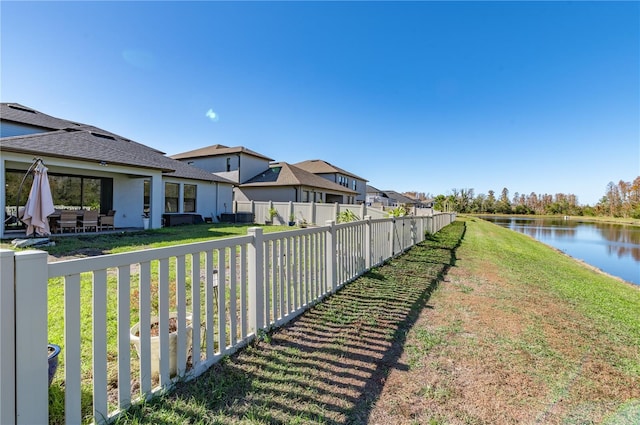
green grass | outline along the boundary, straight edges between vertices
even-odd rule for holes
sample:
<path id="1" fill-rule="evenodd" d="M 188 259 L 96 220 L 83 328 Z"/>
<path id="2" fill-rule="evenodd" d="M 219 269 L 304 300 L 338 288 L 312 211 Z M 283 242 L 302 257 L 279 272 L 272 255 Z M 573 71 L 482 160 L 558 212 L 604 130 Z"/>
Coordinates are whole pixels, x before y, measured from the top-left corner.
<path id="1" fill-rule="evenodd" d="M 465 241 L 471 248 L 481 251 L 493 262 L 501 264 L 504 276 L 526 290 L 528 285 L 534 285 L 544 290 L 550 295 L 572 304 L 599 327 L 608 329 L 611 338 L 619 338 L 626 343 L 636 346 L 640 345 L 640 291 L 637 287 L 621 283 L 609 276 L 582 265 L 575 260 L 525 235 L 483 221 L 474 226 L 475 231 Z"/>
<path id="2" fill-rule="evenodd" d="M 55 246 L 41 248 L 54 256 L 66 256 L 80 254 L 87 251 L 97 251 L 103 253 L 118 253 L 138 250 L 198 242 L 221 238 L 247 235 L 247 228 L 257 225 L 248 225 L 217 223 L 213 224 L 203 223 L 204 224 L 167 227 L 159 229 L 132 231 L 123 231 L 118 233 L 77 235 L 70 236 L 66 234 L 62 236 L 54 234 L 49 238 L 55 242 Z M 265 233 L 296 229 L 288 226 L 274 225 L 272 226 L 261 226 Z M 0 247 L 7 249 L 13 249 L 8 241 L 4 241 Z"/>

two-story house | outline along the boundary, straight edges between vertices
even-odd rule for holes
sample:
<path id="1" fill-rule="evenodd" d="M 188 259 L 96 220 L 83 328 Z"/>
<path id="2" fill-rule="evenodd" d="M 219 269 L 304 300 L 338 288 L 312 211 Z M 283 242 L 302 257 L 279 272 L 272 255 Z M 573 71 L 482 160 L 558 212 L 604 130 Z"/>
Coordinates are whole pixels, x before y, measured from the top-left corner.
<path id="1" fill-rule="evenodd" d="M 311 173 L 319 176 L 356 192 L 355 196 L 345 202 L 352 204 L 360 204 L 366 202 L 366 186 L 367 180 L 323 160 L 315 159 L 300 162 L 293 164 L 295 166 Z"/>
<path id="2" fill-rule="evenodd" d="M 271 158 L 241 146 L 231 147 L 218 144 L 174 155 L 171 158 L 185 162 L 235 182 L 234 193 L 234 201 L 274 201 L 281 202 L 290 201 L 295 202 L 356 203 L 360 196 L 360 191 L 365 191 L 366 181 L 360 178 L 357 182 L 353 174 L 340 170 L 341 177 L 333 177 L 328 173 L 315 173 L 297 165 L 284 162 L 273 163 Z"/>

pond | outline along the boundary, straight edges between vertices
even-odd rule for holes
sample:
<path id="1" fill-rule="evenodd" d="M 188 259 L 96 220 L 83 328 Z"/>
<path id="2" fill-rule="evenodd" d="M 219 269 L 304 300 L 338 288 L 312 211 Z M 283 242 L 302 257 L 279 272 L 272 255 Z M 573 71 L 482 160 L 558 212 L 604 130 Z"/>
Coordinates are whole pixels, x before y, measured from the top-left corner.
<path id="1" fill-rule="evenodd" d="M 598 268 L 611 275 L 619 277 L 629 282 L 640 285 L 640 226 L 621 224 L 581 221 L 577 219 L 547 218 L 503 216 L 483 216 L 482 218 L 504 227 L 526 234 L 571 256 Z"/>

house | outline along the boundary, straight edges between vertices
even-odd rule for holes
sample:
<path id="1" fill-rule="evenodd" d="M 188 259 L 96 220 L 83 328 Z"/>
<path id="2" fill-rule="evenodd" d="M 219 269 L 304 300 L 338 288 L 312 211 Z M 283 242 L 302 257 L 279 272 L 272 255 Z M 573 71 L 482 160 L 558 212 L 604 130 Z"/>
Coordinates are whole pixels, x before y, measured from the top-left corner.
<path id="1" fill-rule="evenodd" d="M 170 158 L 182 161 L 215 174 L 238 184 L 247 181 L 268 168 L 273 159 L 241 146 L 231 147 L 217 144 L 186 152 L 173 155 Z"/>
<path id="2" fill-rule="evenodd" d="M 412 208 L 419 204 L 419 201 L 392 190 L 381 191 L 389 200 L 389 206 L 404 206 L 408 208 Z"/>
<path id="3" fill-rule="evenodd" d="M 355 197 L 348 199 L 346 203 L 355 204 L 360 204 L 366 202 L 366 186 L 367 180 L 323 160 L 315 159 L 299 162 L 292 165 L 333 182 L 342 186 L 350 189 L 356 193 Z"/>
<path id="4" fill-rule="evenodd" d="M 355 191 L 321 177 L 285 162 L 270 163 L 268 168 L 236 188 L 236 200 L 241 201 L 252 200 L 256 201 L 293 202 L 305 202 L 346 203 L 356 195 Z"/>
<path id="5" fill-rule="evenodd" d="M 366 200 L 367 206 L 382 207 L 389 206 L 390 201 L 388 196 L 382 191 L 372 186 L 368 185 L 366 187 Z"/>
<path id="6" fill-rule="evenodd" d="M 344 203 L 355 203 L 360 194 L 354 187 L 364 189 L 366 181 L 356 177 L 350 173 L 340 169 L 341 175 L 345 177 L 339 179 L 335 176 L 337 168 L 333 167 L 326 173 L 317 174 L 302 167 L 284 162 L 273 162 L 273 159 L 242 146 L 232 147 L 217 144 L 191 151 L 172 155 L 171 158 L 183 161 L 238 183 L 234 189 L 234 201 L 276 201 Z M 302 166 L 310 168 L 305 161 Z M 321 161 L 323 165 L 329 163 Z M 323 171 L 317 167 L 317 171 Z"/>
<path id="7" fill-rule="evenodd" d="M 0 149 L 2 153 L 0 160 L 0 205 L 7 216 L 16 215 L 16 204 L 24 205 L 29 189 L 24 190 L 20 200 L 16 199 L 21 180 L 36 157 L 42 159 L 47 168 L 55 206 L 61 209 L 98 209 L 102 214 L 115 209 L 114 227 L 142 227 L 142 214 L 149 213 L 151 228 L 161 227 L 164 214 L 191 214 L 214 218 L 227 211 L 231 211 L 233 182 L 186 163 L 169 158 L 162 152 L 100 128 L 54 117 L 16 103 L 0 103 Z M 0 237 L 5 237 L 6 221 L 0 230 Z"/>

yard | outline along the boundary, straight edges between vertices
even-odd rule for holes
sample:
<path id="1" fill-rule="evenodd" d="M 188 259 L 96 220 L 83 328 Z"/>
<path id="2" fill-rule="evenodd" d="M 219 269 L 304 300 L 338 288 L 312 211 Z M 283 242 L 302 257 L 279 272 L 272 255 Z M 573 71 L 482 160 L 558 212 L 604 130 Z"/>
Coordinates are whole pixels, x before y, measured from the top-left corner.
<path id="1" fill-rule="evenodd" d="M 263 334 L 258 342 L 217 365 L 193 382 L 180 383 L 173 393 L 133 408 L 119 419 L 118 424 L 309 424 L 501 424 L 524 423 L 565 424 L 637 424 L 640 417 L 640 354 L 639 291 L 589 269 L 524 236 L 474 219 L 456 222 L 416 248 L 361 277 L 283 329 Z M 617 310 L 615 316 L 603 311 Z M 592 290 L 601 294 L 595 299 Z"/>
<path id="2" fill-rule="evenodd" d="M 523 423 L 566 424 L 636 424 L 640 422 L 640 290 L 593 270 L 525 236 L 476 219 L 459 219 L 410 251 L 365 274 L 282 329 L 261 333 L 257 342 L 227 358 L 193 381 L 179 383 L 172 393 L 135 406 L 116 420 L 120 424 L 294 424 L 298 423 L 339 424 L 500 424 Z M 49 253 L 58 257 L 116 252 L 163 245 L 245 234 L 245 227 L 203 225 L 105 237 L 101 240 L 70 238 L 59 242 Z M 52 414 L 60 402 L 54 386 L 51 395 Z M 287 229 L 274 226 L 266 231 Z"/>

